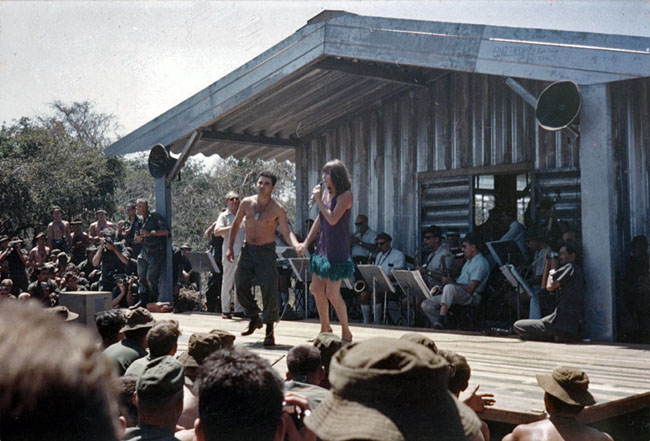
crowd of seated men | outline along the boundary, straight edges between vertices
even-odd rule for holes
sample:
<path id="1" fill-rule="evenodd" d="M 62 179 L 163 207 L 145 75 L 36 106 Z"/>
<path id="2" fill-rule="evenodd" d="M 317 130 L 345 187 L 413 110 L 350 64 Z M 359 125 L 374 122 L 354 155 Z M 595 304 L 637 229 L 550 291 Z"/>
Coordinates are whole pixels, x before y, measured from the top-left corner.
<path id="1" fill-rule="evenodd" d="M 89 330 L 78 327 L 73 333 L 64 317 L 30 303 L 8 302 L 0 310 L 0 392 L 0 437 L 9 441 L 93 439 L 109 441 L 164 440 L 220 440 L 235 441 L 258 440 L 409 440 L 432 439 L 489 441 L 490 429 L 480 417 L 486 408 L 495 405 L 493 394 L 478 394 L 479 384 L 461 398 L 470 383 L 471 365 L 465 357 L 452 351 L 439 349 L 434 341 L 419 333 L 403 334 L 399 339 L 380 337 L 347 344 L 332 333 L 319 334 L 312 345 L 296 345 L 287 353 L 287 370 L 284 381 L 267 360 L 235 343 L 235 336 L 222 330 L 191 334 L 186 352 L 177 355 L 180 330 L 176 321 L 155 320 L 146 308 L 105 312 L 96 322 L 104 341 L 100 347 Z M 611 440 L 610 436 L 578 421 L 582 409 L 595 403 L 586 373 L 575 368 L 559 367 L 549 373 L 537 374 L 537 382 L 544 392 L 544 404 L 549 417 L 535 423 L 517 426 L 504 440 L 554 439 L 563 440 Z"/>
<path id="2" fill-rule="evenodd" d="M 58 305 L 60 293 L 80 291 L 107 291 L 112 293 L 112 307 L 123 307 L 146 306 L 155 311 L 172 310 L 168 304 L 158 302 L 158 282 L 162 262 L 160 258 L 169 231 L 161 216 L 149 210 L 147 201 L 139 200 L 126 206 L 126 217 L 115 224 L 109 220 L 106 211 L 101 209 L 96 211 L 96 221 L 89 225 L 87 232 L 83 228 L 83 223 L 80 219 L 64 220 L 61 208 L 56 206 L 52 210 L 52 220 L 45 231 L 35 233 L 30 243 L 17 235 L 0 234 L 0 287 L 0 298 L 39 302 L 44 306 L 50 307 Z M 173 259 L 175 298 L 179 295 L 180 286 L 196 289 L 196 277 L 187 256 L 189 246 L 183 245 L 178 249 L 174 249 Z M 152 262 L 147 253 L 158 256 L 156 262 Z"/>

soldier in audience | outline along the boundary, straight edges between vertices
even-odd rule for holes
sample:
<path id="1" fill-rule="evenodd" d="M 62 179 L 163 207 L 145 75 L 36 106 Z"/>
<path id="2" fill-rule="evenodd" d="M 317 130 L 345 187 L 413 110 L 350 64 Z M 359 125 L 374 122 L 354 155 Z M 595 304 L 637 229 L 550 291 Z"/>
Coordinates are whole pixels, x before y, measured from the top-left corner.
<path id="1" fill-rule="evenodd" d="M 78 440 L 117 441 L 121 436 L 115 397 L 116 393 L 110 371 L 101 353 L 97 350 L 94 337 L 85 329 L 78 327 L 73 332 L 57 317 L 40 308 L 17 302 L 8 302 L 0 308 L 0 381 L 0 435 L 3 441 L 57 441 Z"/>
<path id="2" fill-rule="evenodd" d="M 96 245 L 98 245 L 102 237 L 104 237 L 103 230 L 108 229 L 115 231 L 114 225 L 111 221 L 107 220 L 107 214 L 106 210 L 102 209 L 98 209 L 96 212 L 96 222 L 91 223 L 88 234 L 90 241 Z"/>
<path id="3" fill-rule="evenodd" d="M 130 375 L 138 377 L 142 375 L 147 365 L 152 360 L 167 355 L 174 356 L 177 350 L 178 339 L 181 334 L 178 322 L 174 320 L 162 320 L 157 322 L 147 333 L 146 338 L 149 355 L 135 360 L 127 369 L 124 375 Z"/>
<path id="4" fill-rule="evenodd" d="M 183 398 L 184 370 L 182 364 L 170 356 L 163 356 L 150 361 L 136 383 L 136 405 L 138 409 L 138 422 L 137 426 L 127 429 L 123 441 L 146 441 L 150 440 L 167 441 L 177 441 L 174 435 L 177 421 L 182 412 L 183 406 Z"/>
<path id="5" fill-rule="evenodd" d="M 52 249 L 59 249 L 63 251 L 67 251 L 71 250 L 70 224 L 66 221 L 62 219 L 62 211 L 60 207 L 54 206 L 51 212 L 53 219 L 53 221 L 49 223 L 46 231 L 47 237 L 47 245 Z"/>
<path id="6" fill-rule="evenodd" d="M 104 311 L 97 313 L 95 320 L 97 330 L 102 339 L 102 346 L 104 349 L 120 341 L 124 338 L 124 334 L 121 331 L 127 321 L 122 310 L 118 309 L 113 309 L 111 310 Z"/>
<path id="7" fill-rule="evenodd" d="M 580 422 L 576 420 L 585 407 L 596 403 L 588 389 L 589 379 L 586 373 L 580 370 L 564 367 L 560 367 L 553 370 L 551 374 L 536 374 L 537 382 L 544 391 L 544 402 L 548 418 L 531 423 L 516 426 L 513 432 L 504 437 L 502 441 L 532 441 L 536 440 L 559 441 L 612 441 L 612 437 L 607 434 Z"/>
<path id="8" fill-rule="evenodd" d="M 287 352 L 287 367 L 286 380 L 283 388 L 287 392 L 291 391 L 299 393 L 309 399 L 311 409 L 315 409 L 323 400 L 328 394 L 328 390 L 320 386 L 320 385 L 326 373 L 321 361 L 320 351 L 314 346 L 304 344 L 295 346 Z"/>
<path id="9" fill-rule="evenodd" d="M 413 439 L 484 440 L 480 431 L 481 422 L 471 409 L 456 399 L 447 389 L 448 365 L 444 359 L 423 346 L 406 340 L 387 338 L 373 338 L 362 342 L 348 344 L 337 353 L 331 362 L 330 377 L 333 392 L 305 419 L 306 426 L 324 441 L 352 440 L 408 440 Z"/>
<path id="10" fill-rule="evenodd" d="M 120 330 L 126 335 L 124 339 L 108 347 L 104 352 L 117 375 L 122 376 L 128 368 L 134 361 L 147 355 L 147 342 L 146 337 L 148 332 L 156 322 L 150 312 L 144 308 L 137 308 L 128 312 L 125 326 Z"/>
<path id="11" fill-rule="evenodd" d="M 296 410 L 304 415 L 309 408 L 309 403 L 305 398 L 292 395 L 283 396 L 283 387 L 281 379 L 268 362 L 257 355 L 243 348 L 234 347 L 230 349 L 223 349 L 211 355 L 200 368 L 198 382 L 199 408 L 199 419 L 195 426 L 196 438 L 201 441 L 242 440 L 270 441 L 283 439 L 287 433 L 289 441 L 300 440 L 313 441 L 316 437 L 306 429 L 298 430 L 287 412 L 283 413 L 283 400 L 288 409 Z"/>

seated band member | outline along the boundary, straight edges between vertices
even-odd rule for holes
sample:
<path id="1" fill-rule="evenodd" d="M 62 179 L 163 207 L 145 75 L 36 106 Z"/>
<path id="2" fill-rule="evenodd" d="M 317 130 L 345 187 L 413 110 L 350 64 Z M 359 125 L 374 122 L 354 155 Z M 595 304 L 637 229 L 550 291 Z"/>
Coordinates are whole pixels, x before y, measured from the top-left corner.
<path id="1" fill-rule="evenodd" d="M 380 266 L 387 275 L 391 278 L 393 270 L 406 268 L 406 263 L 405 256 L 403 252 L 392 247 L 392 237 L 388 234 L 384 232 L 377 235 L 376 245 L 378 253 L 374 261 L 374 265 Z M 360 301 L 364 324 L 370 323 L 370 306 L 372 303 L 372 286 L 366 286 L 366 290 L 360 294 Z M 379 324 L 382 316 L 384 293 L 377 293 L 374 313 L 374 323 Z"/>
<path id="2" fill-rule="evenodd" d="M 560 248 L 559 257 L 560 268 L 556 260 L 552 260 L 546 290 L 552 292 L 557 292 L 557 306 L 552 314 L 536 320 L 519 320 L 514 323 L 513 329 L 522 339 L 531 340 L 542 340 L 571 341 L 579 339 L 584 312 L 584 301 L 586 288 L 582 268 L 576 263 L 578 252 L 573 246 L 566 244 Z"/>
<path id="3" fill-rule="evenodd" d="M 443 329 L 447 323 L 447 314 L 449 309 L 453 304 L 468 305 L 477 305 L 480 301 L 480 296 L 486 286 L 490 271 L 490 267 L 488 261 L 480 252 L 478 247 L 479 243 L 475 235 L 468 233 L 462 241 L 462 248 L 466 261 L 457 280 L 443 276 L 441 280 L 444 285 L 441 295 L 438 295 L 424 301 L 421 306 L 423 310 L 436 329 Z"/>
<path id="4" fill-rule="evenodd" d="M 435 286 L 442 288 L 442 277 L 449 276 L 453 265 L 454 258 L 445 245 L 443 241 L 442 232 L 439 227 L 432 225 L 425 229 L 423 235 L 423 248 L 422 252 L 426 256 L 417 267 L 429 289 Z M 421 304 L 426 298 L 411 297 L 403 300 L 403 307 L 406 307 L 406 301 L 410 299 L 412 306 L 414 303 L 415 319 L 416 323 L 426 321 L 422 316 Z"/>
<path id="5" fill-rule="evenodd" d="M 355 225 L 356 229 L 350 240 L 352 246 L 351 249 L 351 258 L 356 263 L 367 263 L 371 261 L 372 255 L 376 250 L 376 245 L 377 233 L 368 227 L 368 219 L 366 215 L 360 214 L 355 218 Z"/>

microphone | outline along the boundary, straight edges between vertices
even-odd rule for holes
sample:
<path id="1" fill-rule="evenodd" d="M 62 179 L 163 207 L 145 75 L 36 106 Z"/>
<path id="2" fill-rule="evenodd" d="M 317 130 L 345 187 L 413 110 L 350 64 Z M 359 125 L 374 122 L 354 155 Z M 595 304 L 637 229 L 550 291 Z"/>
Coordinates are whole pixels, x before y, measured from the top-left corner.
<path id="1" fill-rule="evenodd" d="M 309 209 L 313 208 L 314 204 L 315 204 L 315 200 L 313 194 L 312 195 L 309 201 L 308 205 Z M 322 182 L 319 183 L 320 187 L 321 191 L 322 191 L 324 183 Z"/>

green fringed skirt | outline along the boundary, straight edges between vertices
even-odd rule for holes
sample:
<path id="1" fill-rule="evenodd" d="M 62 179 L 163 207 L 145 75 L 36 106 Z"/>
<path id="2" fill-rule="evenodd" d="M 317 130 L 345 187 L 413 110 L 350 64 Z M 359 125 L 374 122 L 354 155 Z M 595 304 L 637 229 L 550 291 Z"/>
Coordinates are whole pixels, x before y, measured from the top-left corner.
<path id="1" fill-rule="evenodd" d="M 344 279 L 352 279 L 354 275 L 354 265 L 351 260 L 341 263 L 330 263 L 326 256 L 312 255 L 310 261 L 310 268 L 311 272 L 317 274 L 320 279 L 328 279 L 332 281 L 336 281 Z"/>

